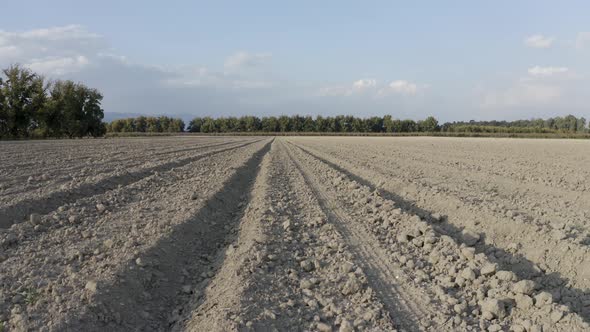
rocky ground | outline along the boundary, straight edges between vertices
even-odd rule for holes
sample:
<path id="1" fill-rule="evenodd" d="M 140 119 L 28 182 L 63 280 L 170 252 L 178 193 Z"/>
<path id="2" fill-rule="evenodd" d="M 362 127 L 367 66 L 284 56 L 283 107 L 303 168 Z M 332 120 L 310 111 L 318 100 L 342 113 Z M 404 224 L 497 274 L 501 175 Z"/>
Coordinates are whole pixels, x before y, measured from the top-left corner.
<path id="1" fill-rule="evenodd" d="M 590 329 L 590 256 L 588 249 L 590 207 L 587 157 L 578 154 L 590 146 L 586 142 L 483 139 L 383 138 L 300 138 L 175 137 L 168 138 L 25 142 L 0 142 L 0 295 L 0 331 L 372 331 L 584 331 Z"/>

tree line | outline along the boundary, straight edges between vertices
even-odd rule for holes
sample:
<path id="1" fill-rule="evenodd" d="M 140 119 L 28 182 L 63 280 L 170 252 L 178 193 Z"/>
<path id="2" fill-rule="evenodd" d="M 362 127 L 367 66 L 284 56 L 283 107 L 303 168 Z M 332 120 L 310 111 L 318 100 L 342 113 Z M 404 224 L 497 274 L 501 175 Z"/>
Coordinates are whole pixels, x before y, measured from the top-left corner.
<path id="1" fill-rule="evenodd" d="M 341 115 L 332 117 L 291 115 L 293 116 L 282 115 L 277 117 L 272 116 L 259 118 L 255 116 L 229 117 L 195 117 L 186 128 L 183 119 L 161 116 L 157 117 L 149 116 L 143 116 L 113 120 L 105 125 L 106 131 L 112 133 L 170 133 L 187 131 L 201 133 L 262 132 L 312 132 L 335 133 L 402 133 L 425 132 L 468 133 L 578 133 L 588 132 L 586 119 L 582 117 L 578 118 L 572 115 L 543 119 L 539 119 L 508 121 L 476 121 L 448 122 L 440 125 L 437 119 L 431 116 L 423 120 L 416 121 L 408 119 L 403 120 L 394 118 L 390 115 L 363 118 L 347 115 Z"/>
<path id="2" fill-rule="evenodd" d="M 183 120 L 176 118 L 166 117 L 168 116 L 152 117 L 141 116 L 134 118 L 129 118 L 113 120 L 111 123 L 107 124 L 107 132 L 120 133 L 138 132 L 143 133 L 158 133 L 181 132 L 185 131 L 185 124 Z"/>
<path id="3" fill-rule="evenodd" d="M 213 133 L 246 132 L 305 132 L 348 133 L 403 133 L 426 132 L 467 133 L 581 133 L 588 132 L 586 118 L 571 115 L 553 118 L 509 121 L 486 121 L 448 122 L 440 125 L 437 119 L 431 116 L 423 120 L 416 121 L 408 119 L 403 120 L 394 118 L 390 115 L 363 118 L 347 115 L 341 115 L 332 117 L 291 115 L 293 116 L 282 115 L 278 117 L 271 116 L 259 118 L 254 116 L 230 117 L 195 117 L 189 124 L 187 128 L 188 132 Z"/>
<path id="4" fill-rule="evenodd" d="M 102 95 L 98 90 L 90 88 L 83 84 L 67 80 L 59 80 L 46 82 L 44 77 L 18 65 L 14 65 L 3 70 L 0 79 L 0 138 L 17 138 L 78 137 L 91 136 L 96 137 L 104 135 L 106 128 L 103 122 L 104 112 L 101 107 Z"/>
<path id="5" fill-rule="evenodd" d="M 476 121 L 444 123 L 441 127 L 441 131 L 448 132 L 456 132 L 509 133 L 555 133 L 559 132 L 572 133 L 579 133 L 588 132 L 587 121 L 584 117 L 577 117 L 573 115 L 568 115 L 564 117 L 556 117 L 545 119 L 537 118 L 539 119 L 508 121 Z"/>
<path id="6" fill-rule="evenodd" d="M 334 133 L 401 133 L 424 132 L 469 133 L 575 133 L 588 132 L 586 118 L 571 115 L 553 118 L 510 121 L 476 121 L 448 122 L 440 125 L 437 119 L 431 116 L 423 120 L 397 119 L 389 115 L 362 118 L 350 115 L 327 116 L 329 117 L 292 115 L 270 116 L 260 118 L 255 116 L 229 117 L 196 117 L 185 127 L 183 120 L 166 116 L 152 117 L 141 116 L 134 118 L 119 119 L 103 124 L 104 112 L 101 107 L 102 95 L 99 91 L 69 80 L 45 81 L 45 78 L 24 67 L 14 65 L 4 70 L 0 76 L 0 138 L 27 138 L 103 136 L 106 132 L 121 133 L 137 132 L 144 133 L 194 132 L 201 133 L 258 132 L 311 132 Z"/>
<path id="7" fill-rule="evenodd" d="M 396 119 L 389 115 L 382 117 L 373 117 L 363 118 L 347 115 L 341 115 L 332 117 L 291 115 L 293 116 L 282 115 L 278 117 L 271 116 L 259 118 L 255 116 L 231 117 L 221 117 L 217 118 L 207 117 L 197 117 L 191 120 L 187 128 L 188 132 L 213 133 L 244 132 L 346 132 L 354 133 L 371 132 L 377 133 L 382 132 L 430 132 L 440 130 L 437 120 L 431 116 L 423 120 L 416 121 L 408 119 L 404 120 Z"/>

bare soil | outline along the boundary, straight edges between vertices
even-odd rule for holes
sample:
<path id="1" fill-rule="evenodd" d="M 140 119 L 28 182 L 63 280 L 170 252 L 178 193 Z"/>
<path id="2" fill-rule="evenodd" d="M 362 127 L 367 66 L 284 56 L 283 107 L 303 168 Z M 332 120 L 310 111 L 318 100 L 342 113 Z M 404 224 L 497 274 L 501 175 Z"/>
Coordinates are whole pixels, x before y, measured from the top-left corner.
<path id="1" fill-rule="evenodd" d="M 0 331 L 476 331 L 588 331 L 590 319 L 590 141 L 405 137 L 167 137 L 64 141 L 0 142 Z"/>

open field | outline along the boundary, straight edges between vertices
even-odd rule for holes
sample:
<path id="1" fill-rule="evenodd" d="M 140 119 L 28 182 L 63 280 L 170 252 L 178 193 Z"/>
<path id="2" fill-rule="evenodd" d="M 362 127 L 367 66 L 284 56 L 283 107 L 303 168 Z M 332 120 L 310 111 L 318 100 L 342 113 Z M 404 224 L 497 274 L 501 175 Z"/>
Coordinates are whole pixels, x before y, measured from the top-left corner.
<path id="1" fill-rule="evenodd" d="M 182 331 L 283 330 L 302 331 L 582 331 L 590 329 L 590 141 L 481 138 L 407 137 L 183 137 L 0 142 L 0 329 L 55 331 Z"/>

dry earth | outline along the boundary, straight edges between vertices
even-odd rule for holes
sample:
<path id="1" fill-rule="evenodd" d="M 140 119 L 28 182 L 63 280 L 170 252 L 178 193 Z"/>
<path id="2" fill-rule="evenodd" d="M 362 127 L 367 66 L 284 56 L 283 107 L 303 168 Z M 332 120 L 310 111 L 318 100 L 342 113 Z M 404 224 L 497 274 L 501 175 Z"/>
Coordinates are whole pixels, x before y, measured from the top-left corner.
<path id="1" fill-rule="evenodd" d="M 171 137 L 103 140 L 0 142 L 0 331 L 442 331 L 586 331 L 590 329 L 590 141 L 431 138 L 255 137 Z"/>

